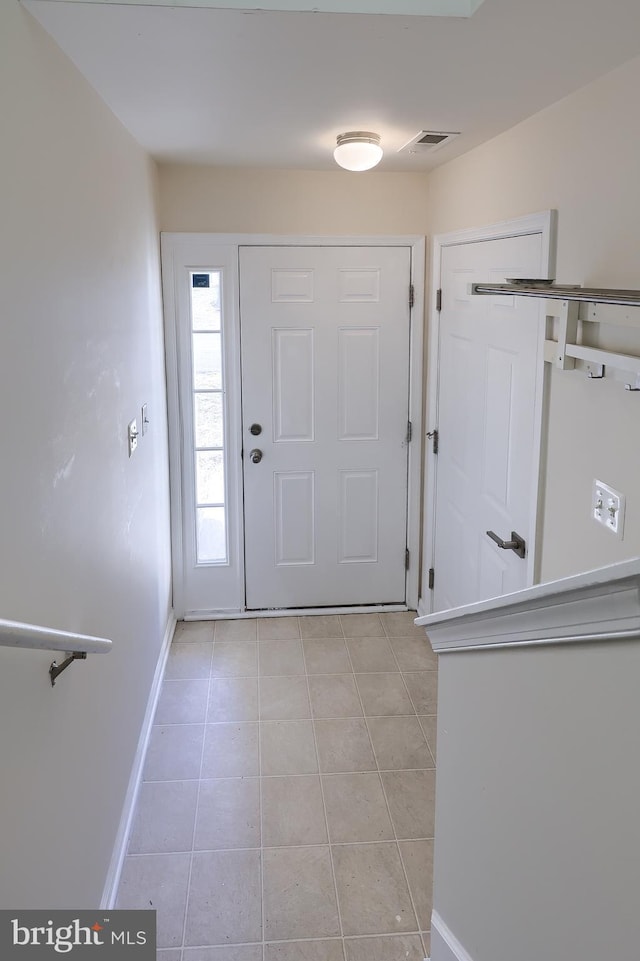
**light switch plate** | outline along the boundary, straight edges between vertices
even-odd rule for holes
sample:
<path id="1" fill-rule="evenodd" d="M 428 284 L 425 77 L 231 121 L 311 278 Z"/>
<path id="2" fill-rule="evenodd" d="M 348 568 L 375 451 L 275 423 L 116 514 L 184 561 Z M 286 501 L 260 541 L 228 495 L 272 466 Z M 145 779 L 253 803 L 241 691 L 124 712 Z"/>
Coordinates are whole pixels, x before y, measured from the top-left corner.
<path id="1" fill-rule="evenodd" d="M 130 458 L 135 450 L 136 450 L 138 442 L 138 431 L 136 418 L 128 424 L 128 442 L 129 456 Z"/>
<path id="2" fill-rule="evenodd" d="M 147 404 L 145 403 L 141 409 L 141 433 L 143 437 L 146 434 L 149 426 L 148 414 L 147 409 Z"/>
<path id="3" fill-rule="evenodd" d="M 596 479 L 593 484 L 592 503 L 592 515 L 594 520 L 605 527 L 619 538 L 623 538 L 626 501 L 625 495 L 611 487 Z"/>

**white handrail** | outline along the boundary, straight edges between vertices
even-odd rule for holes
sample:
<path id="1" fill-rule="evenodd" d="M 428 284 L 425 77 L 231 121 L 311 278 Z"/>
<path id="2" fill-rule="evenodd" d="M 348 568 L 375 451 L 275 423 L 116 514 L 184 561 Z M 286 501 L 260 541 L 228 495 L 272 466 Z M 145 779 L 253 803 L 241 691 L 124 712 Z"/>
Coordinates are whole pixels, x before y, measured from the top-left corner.
<path id="1" fill-rule="evenodd" d="M 426 630 L 434 652 L 439 654 L 496 648 L 613 641 L 640 641 L 640 557 L 594 570 L 544 583 L 519 591 L 453 609 L 418 617 L 414 622 Z"/>
<path id="2" fill-rule="evenodd" d="M 0 619 L 0 646 L 28 649 L 59 651 L 71 653 L 94 653 L 106 654 L 111 650 L 112 641 L 104 638 L 63 631 L 15 621 Z"/>

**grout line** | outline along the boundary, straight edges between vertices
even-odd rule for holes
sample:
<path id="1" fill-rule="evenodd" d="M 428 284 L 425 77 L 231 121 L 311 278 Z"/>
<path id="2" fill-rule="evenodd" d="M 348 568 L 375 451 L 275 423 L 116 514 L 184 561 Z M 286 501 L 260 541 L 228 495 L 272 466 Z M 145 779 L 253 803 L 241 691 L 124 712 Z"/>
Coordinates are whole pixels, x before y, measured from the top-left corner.
<path id="1" fill-rule="evenodd" d="M 420 925 L 416 905 L 409 881 L 408 876 L 400 848 L 397 829 L 392 814 L 380 766 L 373 742 L 367 717 L 365 716 L 365 721 L 371 742 L 376 763 L 378 770 L 378 774 L 387 811 L 394 835 L 396 849 L 400 862 L 417 928 L 420 932 Z M 418 723 L 419 728 L 422 733 L 426 744 L 426 738 L 417 717 L 417 713 L 413 701 L 410 697 L 410 702 L 414 707 L 414 715 Z M 390 641 L 388 641 L 393 656 L 399 668 L 399 663 L 394 649 Z M 406 689 L 406 684 L 403 677 L 403 683 Z M 420 934 L 420 939 L 422 944 L 422 939 Z"/>
<path id="2" fill-rule="evenodd" d="M 196 830 L 198 820 L 204 758 L 206 739 L 206 722 L 203 729 L 203 736 L 199 772 L 197 783 L 195 812 L 192 832 L 191 849 L 190 855 L 185 904 L 185 910 L 181 943 L 181 958 L 184 953 L 188 915 L 190 901 Z M 207 714 L 209 702 L 211 683 L 211 675 L 213 667 L 213 656 L 215 645 L 215 640 L 211 644 L 211 648 L 207 697 Z"/>
<path id="3" fill-rule="evenodd" d="M 352 941 L 382 938 L 398 938 L 412 936 L 422 940 L 421 934 L 430 932 L 415 931 L 396 931 L 385 933 L 368 934 L 362 935 L 355 934 L 346 936 L 346 940 Z M 315 943 L 319 941 L 342 942 L 343 938 L 336 936 L 328 936 L 330 937 L 310 938 L 280 939 L 265 942 L 270 945 L 279 945 Z M 227 941 L 222 944 L 209 945 L 211 944 L 187 946 L 189 950 L 202 950 L 207 948 L 224 947 L 230 948 L 257 947 L 261 942 L 246 942 L 232 943 Z M 158 950 L 170 951 L 176 949 L 166 948 Z"/>
<path id="4" fill-rule="evenodd" d="M 371 768 L 364 770 L 357 770 L 313 771 L 298 773 L 281 773 L 262 775 L 262 779 L 269 779 L 287 777 L 293 778 L 308 777 L 320 773 L 325 776 L 352 775 L 370 773 L 390 774 L 427 772 L 436 770 L 435 765 L 431 767 L 405 768 Z M 188 779 L 184 777 L 168 779 L 148 780 L 143 783 L 151 784 L 162 784 L 182 782 L 191 782 L 199 780 L 207 781 L 230 780 L 247 780 L 259 778 L 261 776 L 256 774 L 243 774 L 239 775 L 225 775 L 202 778 L 193 777 Z M 269 721 L 261 723 L 287 723 L 281 721 L 273 722 Z M 314 719 L 293 719 L 306 721 Z M 260 722 L 249 722 L 257 725 Z M 355 720 L 365 720 L 360 717 Z M 328 720 L 322 718 L 318 721 Z"/>
<path id="5" fill-rule="evenodd" d="M 414 936 L 420 939 L 422 933 L 431 933 L 429 932 L 416 931 L 395 931 L 386 933 L 362 934 L 346 934 L 344 940 L 364 940 L 382 938 L 398 938 L 410 936 Z M 344 939 L 333 935 L 332 937 L 310 938 L 280 939 L 267 942 L 272 945 L 298 943 L 314 943 L 318 941 L 330 941 L 337 942 Z M 239 945 L 233 945 L 234 948 Z"/>
<path id="6" fill-rule="evenodd" d="M 296 717 L 278 717 L 261 719 L 266 723 L 293 720 L 343 720 L 360 719 L 364 716 L 373 719 L 420 717 L 414 711 L 410 713 L 394 714 L 364 714 L 353 715 L 319 716 L 310 714 L 306 716 Z M 225 721 L 208 721 L 164 722 L 153 727 L 170 727 L 209 726 L 229 724 L 255 724 L 259 720 L 238 719 Z M 310 679 L 321 675 L 309 675 Z M 252 680 L 258 680 L 255 678 L 248 678 Z M 436 715 L 423 715 L 427 717 Z"/>
<path id="7" fill-rule="evenodd" d="M 378 779 L 386 807 L 389 820 L 393 833 L 394 841 L 386 843 L 394 843 L 399 857 L 417 928 L 419 929 L 419 923 L 416 908 L 398 843 L 396 826 L 393 820 L 377 756 L 374 746 L 368 721 L 364 708 L 364 704 L 361 697 L 357 683 L 356 688 L 363 712 L 364 719 L 377 769 Z M 347 645 L 348 655 L 351 661 L 351 653 Z M 423 948 L 424 946 L 421 935 L 419 935 Z M 395 654 L 389 642 L 394 657 L 395 659 Z M 386 842 L 372 842 L 375 843 L 384 843 Z"/>
<path id="8" fill-rule="evenodd" d="M 257 666 L 258 674 L 256 679 L 257 685 L 257 736 L 258 740 L 259 800 L 260 854 L 260 868 L 261 916 L 262 956 L 264 961 L 265 949 L 265 927 L 266 923 L 265 912 L 264 881 L 264 846 L 263 823 L 263 790 L 261 733 L 262 729 L 261 708 L 261 702 L 260 651 L 258 646 L 256 653 L 257 657 Z M 259 628 L 256 621 L 256 636 L 259 637 Z"/>
<path id="9" fill-rule="evenodd" d="M 427 744 L 428 749 L 433 761 L 433 766 L 435 770 L 436 767 L 436 757 L 432 749 L 424 727 L 421 720 L 421 715 L 416 715 L 421 729 Z"/>
<path id="10" fill-rule="evenodd" d="M 176 677 L 166 677 L 165 680 L 170 682 L 177 681 L 205 681 L 210 679 L 217 680 L 240 679 L 249 679 L 257 677 L 258 673 L 238 674 L 223 674 L 214 673 L 205 675 L 188 675 Z M 438 669 L 428 670 L 422 669 L 405 671 L 390 669 L 382 671 L 364 670 L 357 670 L 353 669 L 346 674 L 364 675 L 410 674 L 433 674 L 438 675 Z M 264 677 L 327 676 L 346 672 L 324 672 L 294 672 L 290 674 L 277 673 L 260 675 Z M 344 640 L 356 640 L 359 638 L 346 638 Z M 238 642 L 248 644 L 257 642 Z M 283 639 L 287 641 L 296 639 Z M 432 714 L 427 716 L 436 716 Z"/>
<path id="11" fill-rule="evenodd" d="M 344 932 L 338 891 L 336 874 L 330 835 L 327 808 L 326 804 L 322 774 L 320 768 L 319 752 L 315 724 L 313 717 L 311 722 L 312 728 L 315 754 L 318 772 L 318 780 L 320 788 L 325 824 L 326 833 L 334 891 L 343 955 L 346 956 L 344 945 Z M 306 669 L 306 658 L 304 650 L 304 645 L 301 643 L 305 672 L 310 709 L 312 714 L 311 690 L 309 680 L 309 675 Z"/>
<path id="12" fill-rule="evenodd" d="M 291 848 L 326 848 L 329 844 L 334 847 L 361 845 L 365 846 L 387 844 L 395 844 L 397 840 L 404 842 L 421 841 L 434 841 L 433 837 L 412 838 L 393 838 L 363 841 L 339 841 L 303 844 L 283 844 L 279 845 L 273 844 L 263 846 L 202 849 L 195 849 L 193 853 L 204 854 L 215 854 L 237 852 L 246 852 L 266 850 L 281 850 Z M 188 850 L 181 851 L 169 851 L 141 853 L 127 855 L 132 859 L 151 858 L 182 855 L 189 854 Z M 305 775 L 305 777 L 314 777 L 317 775 Z M 375 774 L 376 772 L 364 772 Z"/>

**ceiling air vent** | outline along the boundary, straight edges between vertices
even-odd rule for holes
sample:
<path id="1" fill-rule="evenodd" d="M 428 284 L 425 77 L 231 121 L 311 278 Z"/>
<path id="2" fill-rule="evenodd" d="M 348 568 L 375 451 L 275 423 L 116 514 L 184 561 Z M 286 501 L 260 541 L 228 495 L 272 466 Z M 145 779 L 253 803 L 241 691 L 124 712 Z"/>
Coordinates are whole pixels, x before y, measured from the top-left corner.
<path id="1" fill-rule="evenodd" d="M 421 154 L 438 149 L 448 143 L 460 134 L 457 132 L 449 132 L 422 130 L 399 150 L 400 153 Z"/>

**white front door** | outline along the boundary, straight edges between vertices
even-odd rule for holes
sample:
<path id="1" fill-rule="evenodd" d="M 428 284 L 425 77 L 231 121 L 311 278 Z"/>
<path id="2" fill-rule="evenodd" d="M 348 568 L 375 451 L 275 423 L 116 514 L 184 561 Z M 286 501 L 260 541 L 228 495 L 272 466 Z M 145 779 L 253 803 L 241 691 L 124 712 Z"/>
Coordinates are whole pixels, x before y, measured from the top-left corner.
<path id="1" fill-rule="evenodd" d="M 536 411 L 539 412 L 544 331 L 540 300 L 518 297 L 472 295 L 470 284 L 483 281 L 505 282 L 505 278 L 546 276 L 547 265 L 541 232 L 523 236 L 446 246 L 442 250 L 438 415 L 438 454 L 436 458 L 436 506 L 434 514 L 433 583 L 433 611 L 448 609 L 524 588 L 532 582 L 531 552 L 535 535 L 532 506 L 537 496 L 538 462 Z M 525 557 L 497 545 L 487 532 L 492 531 L 504 542 L 511 542 L 513 530 L 526 541 Z"/>
<path id="2" fill-rule="evenodd" d="M 246 604 L 249 609 L 311 607 L 405 602 L 407 526 L 407 442 L 410 324 L 410 247 L 297 247 L 240 247 L 240 304 L 242 375 Z"/>

